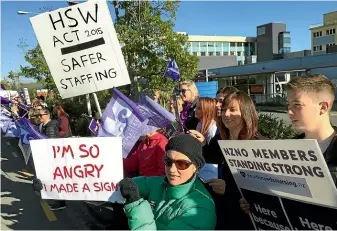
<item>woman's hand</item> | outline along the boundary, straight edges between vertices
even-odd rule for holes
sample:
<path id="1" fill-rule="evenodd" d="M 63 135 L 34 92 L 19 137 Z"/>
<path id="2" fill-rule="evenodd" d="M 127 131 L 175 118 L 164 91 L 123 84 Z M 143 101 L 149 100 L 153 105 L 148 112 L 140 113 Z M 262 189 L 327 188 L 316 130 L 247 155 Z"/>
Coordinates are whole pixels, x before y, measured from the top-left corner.
<path id="1" fill-rule="evenodd" d="M 214 192 L 220 195 L 224 195 L 225 191 L 225 189 L 226 185 L 224 180 L 220 179 L 212 179 L 205 182 L 205 183 L 209 184 L 212 188 Z"/>
<path id="2" fill-rule="evenodd" d="M 199 140 L 201 144 L 204 144 L 205 142 L 205 137 L 199 132 L 195 130 L 189 130 L 189 133 L 188 134 L 192 135 L 194 137 Z"/>
<path id="3" fill-rule="evenodd" d="M 248 202 L 243 198 L 241 198 L 239 202 L 240 203 L 240 207 L 242 210 L 243 211 L 247 214 L 251 213 L 250 212 L 250 207 Z"/>

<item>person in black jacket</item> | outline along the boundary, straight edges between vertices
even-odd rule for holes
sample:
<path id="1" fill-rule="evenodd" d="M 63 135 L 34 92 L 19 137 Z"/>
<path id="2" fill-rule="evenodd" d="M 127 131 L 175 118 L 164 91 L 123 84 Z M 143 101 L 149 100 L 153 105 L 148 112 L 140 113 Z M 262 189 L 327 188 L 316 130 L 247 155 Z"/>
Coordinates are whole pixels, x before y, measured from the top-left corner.
<path id="1" fill-rule="evenodd" d="M 184 102 L 182 112 L 181 110 L 180 117 L 181 121 L 185 128 L 183 129 L 191 130 L 195 130 L 199 121 L 195 116 L 195 109 L 198 101 L 199 95 L 198 89 L 197 88 L 193 81 L 189 80 L 188 81 L 184 81 L 180 83 L 180 94 L 181 98 Z"/>
<path id="2" fill-rule="evenodd" d="M 39 116 L 41 124 L 39 125 L 39 129 L 41 133 L 45 135 L 49 138 L 59 138 L 59 128 L 58 121 L 54 120 L 51 120 L 51 115 L 50 111 L 46 108 L 42 108 L 39 112 Z M 54 200 L 52 204 L 49 205 L 50 210 L 58 210 L 66 208 L 66 206 L 65 201 L 62 201 Z M 33 181 L 33 185 L 36 184 L 37 180 L 38 179 L 34 179 Z"/>
<path id="3" fill-rule="evenodd" d="M 43 134 L 45 135 L 49 138 L 59 138 L 59 129 L 58 122 L 54 120 L 51 120 L 51 114 L 49 110 L 45 108 L 43 108 L 43 109 L 39 111 L 39 116 L 41 124 L 39 126 L 39 131 Z"/>

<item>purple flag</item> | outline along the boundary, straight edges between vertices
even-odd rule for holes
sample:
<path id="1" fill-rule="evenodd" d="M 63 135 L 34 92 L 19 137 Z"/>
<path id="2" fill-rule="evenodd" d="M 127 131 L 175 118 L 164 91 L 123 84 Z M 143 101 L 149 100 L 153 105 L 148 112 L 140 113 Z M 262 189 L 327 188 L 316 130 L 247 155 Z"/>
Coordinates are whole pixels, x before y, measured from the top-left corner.
<path id="1" fill-rule="evenodd" d="M 22 144 L 29 145 L 29 140 L 42 139 L 47 139 L 48 137 L 38 132 L 30 122 L 29 120 L 25 118 L 21 118 L 21 119 L 15 121 L 15 126 L 17 127 L 12 130 L 12 131 L 15 136 L 19 137 L 22 143 Z"/>
<path id="2" fill-rule="evenodd" d="M 146 128 L 146 133 L 156 130 L 160 128 L 164 128 L 169 125 L 173 123 L 175 120 L 175 116 L 160 105 L 147 96 L 143 97 L 138 107 L 145 117 L 149 119 L 148 126 L 147 130 Z"/>
<path id="3" fill-rule="evenodd" d="M 99 135 L 98 134 L 99 125 L 98 124 L 96 120 L 94 119 L 92 119 L 89 126 L 89 130 L 92 131 L 95 136 Z"/>
<path id="4" fill-rule="evenodd" d="M 140 136 L 144 134 L 143 131 L 146 126 L 148 121 L 139 110 L 134 102 L 120 92 L 117 88 L 113 88 L 113 93 L 112 98 L 108 104 L 102 115 L 101 122 L 102 120 L 98 133 L 97 137 L 104 136 L 122 137 L 122 141 L 123 155 L 124 158 L 128 155 L 134 145 Z"/>
<path id="5" fill-rule="evenodd" d="M 11 115 L 11 113 L 6 110 L 7 109 L 1 108 L 0 121 L 0 125 L 2 132 L 6 133 L 8 129 L 14 122 L 12 118 L 10 117 Z"/>
<path id="6" fill-rule="evenodd" d="M 6 98 L 2 97 L 1 98 L 1 104 L 5 105 L 9 105 L 10 104 L 10 100 Z"/>
<path id="7" fill-rule="evenodd" d="M 164 73 L 164 77 L 167 76 L 168 76 L 174 81 L 175 81 L 179 80 L 180 76 L 180 74 L 179 69 L 175 60 L 176 59 L 171 59 L 171 60 L 167 65 L 166 69 Z"/>
<path id="8" fill-rule="evenodd" d="M 30 107 L 22 103 L 18 103 L 18 106 L 28 112 L 29 112 L 30 108 Z"/>

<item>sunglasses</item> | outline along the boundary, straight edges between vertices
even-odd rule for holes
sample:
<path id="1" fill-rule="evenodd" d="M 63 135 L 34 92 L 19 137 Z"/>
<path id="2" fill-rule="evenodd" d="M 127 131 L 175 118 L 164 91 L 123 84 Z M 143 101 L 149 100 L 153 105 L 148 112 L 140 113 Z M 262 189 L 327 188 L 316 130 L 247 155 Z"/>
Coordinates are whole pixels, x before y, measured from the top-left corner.
<path id="1" fill-rule="evenodd" d="M 39 114 L 39 117 L 43 117 L 41 116 L 46 115 L 48 114 Z"/>
<path id="2" fill-rule="evenodd" d="M 174 160 L 168 157 L 169 156 L 164 156 L 164 162 L 165 166 L 170 167 L 174 164 L 172 163 L 174 163 L 177 169 L 180 170 L 185 170 L 190 167 L 193 163 L 189 161 L 185 160 Z"/>
<path id="3" fill-rule="evenodd" d="M 179 91 L 180 94 L 185 94 L 187 90 L 188 91 L 191 89 L 182 89 L 180 90 Z"/>

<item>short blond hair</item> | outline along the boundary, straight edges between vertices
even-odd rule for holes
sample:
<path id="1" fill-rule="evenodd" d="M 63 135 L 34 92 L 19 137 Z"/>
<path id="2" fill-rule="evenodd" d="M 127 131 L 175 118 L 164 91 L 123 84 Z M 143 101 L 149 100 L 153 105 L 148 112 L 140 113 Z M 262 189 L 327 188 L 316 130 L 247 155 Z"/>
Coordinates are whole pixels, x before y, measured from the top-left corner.
<path id="1" fill-rule="evenodd" d="M 186 85 L 189 90 L 190 90 L 192 94 L 193 100 L 198 97 L 199 97 L 199 92 L 194 82 L 190 80 L 188 80 L 180 82 L 179 86 L 184 85 Z"/>
<path id="2" fill-rule="evenodd" d="M 287 83 L 286 88 L 287 91 L 295 90 L 300 92 L 311 93 L 318 93 L 316 94 L 327 93 L 331 98 L 332 102 L 330 102 L 332 106 L 332 104 L 335 98 L 335 92 L 336 86 L 325 76 L 321 74 L 313 74 L 315 75 L 302 76 L 296 77 L 292 79 Z"/>

